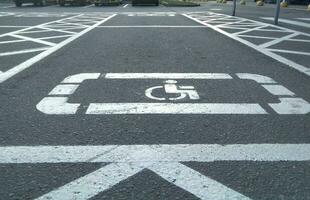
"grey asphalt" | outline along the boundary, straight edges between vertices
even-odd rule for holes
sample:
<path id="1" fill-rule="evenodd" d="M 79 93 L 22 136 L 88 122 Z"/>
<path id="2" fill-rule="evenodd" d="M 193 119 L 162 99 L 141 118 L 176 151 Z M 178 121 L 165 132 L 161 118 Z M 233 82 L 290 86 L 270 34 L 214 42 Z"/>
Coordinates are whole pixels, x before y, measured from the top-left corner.
<path id="1" fill-rule="evenodd" d="M 264 75 L 272 78 L 295 93 L 299 97 L 310 101 L 310 81 L 309 77 L 289 67 L 207 27 L 185 27 L 181 28 L 161 27 L 129 27 L 113 28 L 105 26 L 166 25 L 177 26 L 199 26 L 201 25 L 179 14 L 173 17 L 163 16 L 131 16 L 120 14 L 39 62 L 6 81 L 0 84 L 0 125 L 1 129 L 0 146 L 69 145 L 146 144 L 235 144 L 268 143 L 310 143 L 310 115 L 278 115 L 268 107 L 266 103 L 277 103 L 277 99 L 253 81 L 237 79 L 235 73 L 250 73 Z M 233 76 L 233 80 L 183 80 L 181 85 L 195 85 L 202 98 L 198 102 L 225 103 L 258 103 L 271 114 L 265 115 L 97 115 L 93 116 L 85 115 L 85 109 L 80 109 L 76 115 L 46 115 L 36 110 L 36 104 L 67 76 L 80 73 L 111 73 L 109 72 L 137 73 L 227 73 Z M 310 199 L 310 162 L 231 162 L 218 161 L 210 163 L 188 162 L 184 164 L 253 199 Z M 0 164 L 0 199 L 33 199 L 101 167 L 103 164 L 66 164 Z M 83 83 L 70 98 L 70 102 L 84 104 L 105 102 L 155 102 L 144 97 L 145 89 L 163 83 L 159 80 L 108 80 L 100 79 Z M 144 170 L 138 174 L 99 194 L 91 199 L 198 199 L 195 196 L 169 183 L 149 170 Z M 0 12 L 101 12 L 161 12 L 208 11 L 219 6 L 222 11 L 213 11 L 228 14 L 231 8 L 227 5 L 219 5 L 210 3 L 197 8 L 137 7 L 65 7 L 51 6 L 40 8 L 30 6 L 19 8 L 8 8 Z M 15 18 L 8 17 L 0 17 L 0 25 L 34 25 L 60 19 L 65 17 Z M 253 6 L 247 6 L 252 12 L 240 7 L 238 15 L 261 21 L 260 16 L 273 16 L 273 9 L 269 6 L 263 11 Z M 1 71 L 6 71 L 10 65 L 24 59 L 25 55 L 17 55 L 1 60 Z M 307 12 L 296 10 L 288 10 L 281 13 L 285 18 L 310 17 Z M 282 24 L 286 27 L 309 33 L 310 29 Z M 4 51 L 10 51 L 17 47 L 7 46 Z M 300 58 L 306 64 L 308 58 Z M 32 43 L 25 47 L 34 47 Z"/>

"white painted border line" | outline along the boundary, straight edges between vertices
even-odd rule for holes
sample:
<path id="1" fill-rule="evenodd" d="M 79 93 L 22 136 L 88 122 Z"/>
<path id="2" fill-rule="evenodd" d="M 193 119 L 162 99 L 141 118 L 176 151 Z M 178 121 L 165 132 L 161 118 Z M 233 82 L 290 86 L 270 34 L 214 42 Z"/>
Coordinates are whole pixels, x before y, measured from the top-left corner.
<path id="1" fill-rule="evenodd" d="M 130 26 L 99 26 L 95 28 L 207 28 L 204 26 L 188 26 L 190 25 L 186 26 L 184 26 L 178 25 L 180 26 L 166 25 L 134 25 Z"/>
<path id="2" fill-rule="evenodd" d="M 126 4 L 122 7 L 125 8 L 130 4 Z"/>
<path id="3" fill-rule="evenodd" d="M 262 48 L 246 40 L 241 38 L 241 36 L 234 35 L 224 31 L 219 28 L 209 24 L 201 21 L 190 16 L 186 14 L 181 14 L 184 16 L 190 19 L 206 26 L 213 29 L 214 30 L 233 39 L 250 47 L 265 55 L 274 59 L 294 69 L 298 70 L 298 71 L 307 75 L 310 76 L 310 69 L 304 66 L 294 62 L 268 50 L 269 49 Z M 258 23 L 264 24 L 268 25 L 265 23 L 259 22 Z M 308 35 L 310 34 L 302 33 L 304 35 Z M 273 25 L 267 24 L 270 26 L 272 26 Z M 248 21 L 252 21 L 254 20 L 250 20 Z M 238 34 L 241 33 L 240 31 Z M 241 18 L 239 19 L 244 19 L 242 18 Z"/>
<path id="4" fill-rule="evenodd" d="M 189 103 L 90 103 L 90 104 L 85 114 L 95 114 L 93 115 L 102 114 L 268 114 L 259 104 L 243 103 Z"/>
<path id="5" fill-rule="evenodd" d="M 104 78 L 109 79 L 232 79 L 232 78 L 229 74 L 221 73 L 107 73 Z"/>
<path id="6" fill-rule="evenodd" d="M 50 48 L 49 49 L 26 61 L 14 67 L 7 71 L 0 74 L 0 83 L 4 82 L 5 81 L 15 75 L 24 70 L 28 68 L 35 63 L 41 60 L 51 54 L 55 52 L 59 49 L 76 39 L 93 29 L 98 26 L 107 21 L 117 15 L 115 14 L 111 15 L 111 16 L 104 19 L 89 27 L 73 36 Z"/>
<path id="7" fill-rule="evenodd" d="M 20 54 L 30 53 L 34 52 L 43 51 L 49 49 L 49 47 L 43 47 L 39 48 L 36 48 L 23 50 L 8 52 L 0 53 L 0 57 L 4 56 L 8 56 Z M 0 81 L 1 79 L 1 75 L 7 72 L 2 72 L 4 73 L 0 73 Z"/>
<path id="8" fill-rule="evenodd" d="M 298 26 L 309 28 L 310 28 L 310 24 L 308 23 L 297 21 L 293 20 L 283 19 L 279 18 L 281 19 L 278 19 L 280 23 L 281 22 L 293 25 Z M 270 17 L 261 17 L 261 19 L 270 20 L 274 20 L 274 18 Z"/>
<path id="9" fill-rule="evenodd" d="M 91 163 L 116 162 L 192 162 L 190 161 L 199 162 L 230 161 L 264 161 L 268 162 L 281 161 L 310 161 L 310 144 L 230 144 L 226 145 L 214 144 L 165 144 L 161 145 L 113 145 L 91 146 L 10 146 L 0 147 L 0 164 L 33 163 L 76 163 L 80 162 Z"/>

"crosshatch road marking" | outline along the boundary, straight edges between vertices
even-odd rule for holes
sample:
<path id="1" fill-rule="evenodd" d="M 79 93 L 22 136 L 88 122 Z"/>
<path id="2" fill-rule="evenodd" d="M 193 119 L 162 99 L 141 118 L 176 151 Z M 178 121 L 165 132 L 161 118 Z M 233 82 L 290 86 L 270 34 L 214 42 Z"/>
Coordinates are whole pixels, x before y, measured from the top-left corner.
<path id="1" fill-rule="evenodd" d="M 42 24 L 3 34 L 0 35 L 0 38 L 8 36 L 13 39 L 9 40 L 1 41 L 0 46 L 1 49 L 1 44 L 13 44 L 16 42 L 22 42 L 24 41 L 31 42 L 42 45 L 42 48 L 37 48 L 17 50 L 12 52 L 1 52 L 0 56 L 11 56 L 17 54 L 23 54 L 37 51 L 41 52 L 39 54 L 4 72 L 0 71 L 0 83 L 1 83 L 34 64 L 54 52 L 76 39 L 98 26 L 102 24 L 116 15 L 117 14 L 110 15 L 106 15 L 102 14 L 97 16 L 98 15 L 86 14 L 80 14 L 74 16 Z M 54 33 L 56 36 L 50 36 L 46 38 L 37 38 L 31 37 L 31 33 L 37 33 L 39 32 L 47 32 Z M 61 36 L 65 39 L 58 43 L 53 43 L 46 40 L 48 39 L 57 38 L 61 38 Z"/>
<path id="2" fill-rule="evenodd" d="M 122 80 L 131 79 L 198 79 L 202 80 L 215 79 L 233 79 L 231 75 L 224 73 L 109 73 L 105 74 L 95 73 L 82 73 L 67 77 L 49 93 L 49 97 L 45 97 L 35 106 L 38 110 L 46 114 L 65 115 L 76 114 L 81 104 L 79 103 L 70 103 L 68 102 L 70 95 L 72 95 L 84 80 L 95 80 L 100 78 L 109 79 L 124 79 Z M 90 103 L 86 111 L 86 114 L 268 114 L 268 112 L 257 103 L 171 103 L 153 103 L 139 102 L 129 103 L 125 102 L 123 103 Z M 308 102 L 301 98 L 296 97 L 294 93 L 269 77 L 256 74 L 238 73 L 235 75 L 242 80 L 252 80 L 259 84 L 270 93 L 278 98 L 280 103 L 268 103 L 268 106 L 278 114 L 306 114 L 310 112 L 310 105 Z"/>
<path id="3" fill-rule="evenodd" d="M 140 172 L 144 169 L 148 169 L 173 184 L 185 190 L 202 199 L 219 200 L 225 199 L 229 200 L 242 199 L 250 199 L 242 194 L 229 188 L 221 183 L 210 178 L 205 175 L 198 172 L 187 166 L 183 162 L 203 162 L 226 161 L 244 161 L 265 162 L 292 161 L 296 162 L 303 161 L 310 161 L 310 144 L 233 144 L 229 145 L 207 144 L 179 144 L 171 145 L 165 144 L 163 145 L 116 145 L 94 146 L 16 146 L 0 147 L 0 163 L 4 164 L 37 163 L 111 163 L 88 174 L 37 198 L 41 200 L 72 199 L 82 200 L 89 199 L 98 194 L 105 191 L 124 180 Z"/>
<path id="4" fill-rule="evenodd" d="M 305 33 L 281 27 L 269 24 L 248 19 L 210 12 L 195 12 L 191 13 L 187 13 L 182 15 L 208 27 L 231 38 L 240 42 L 270 57 L 276 60 L 309 76 L 310 76 L 310 66 L 304 66 L 288 59 L 283 56 L 283 54 L 279 55 L 277 52 L 300 55 L 310 56 L 310 48 L 307 48 L 308 52 L 294 51 L 296 50 L 284 49 L 272 48 L 273 45 L 279 44 L 286 41 L 297 42 L 301 44 L 310 42 L 310 34 Z M 283 33 L 277 37 L 271 36 L 273 37 L 263 36 L 257 35 L 257 32 L 261 32 L 268 33 L 274 35 L 274 33 Z M 251 38 L 266 39 L 262 43 L 258 44 L 253 43 L 247 40 L 245 40 Z M 300 36 L 306 39 L 299 39 Z M 310 47 L 310 45 L 305 45 L 305 47 Z"/>

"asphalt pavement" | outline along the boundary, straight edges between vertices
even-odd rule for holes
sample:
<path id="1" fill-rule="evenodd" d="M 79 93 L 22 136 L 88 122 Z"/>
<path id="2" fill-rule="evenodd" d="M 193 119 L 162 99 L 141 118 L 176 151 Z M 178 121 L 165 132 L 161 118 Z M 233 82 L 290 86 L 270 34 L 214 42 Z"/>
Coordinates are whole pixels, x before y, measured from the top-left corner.
<path id="1" fill-rule="evenodd" d="M 256 6 L 250 2 L 245 6 L 238 5 L 236 17 L 231 16 L 232 3 L 220 4 L 209 2 L 197 7 L 132 6 L 126 3 L 118 7 L 72 6 L 60 7 L 56 5 L 36 7 L 29 4 L 17 9 L 13 4 L 0 4 L 0 164 L 0 199 L 232 199 L 290 199 L 303 200 L 310 199 L 310 64 L 310 16 L 305 7 L 294 6 L 281 10 L 280 26 L 273 26 L 274 5 Z"/>

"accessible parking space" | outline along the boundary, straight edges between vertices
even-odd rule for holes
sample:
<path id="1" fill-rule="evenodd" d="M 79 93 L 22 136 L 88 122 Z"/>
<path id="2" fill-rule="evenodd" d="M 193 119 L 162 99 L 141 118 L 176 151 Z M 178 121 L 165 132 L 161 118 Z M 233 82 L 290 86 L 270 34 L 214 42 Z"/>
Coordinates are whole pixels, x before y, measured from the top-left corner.
<path id="1" fill-rule="evenodd" d="M 310 193 L 309 171 L 310 159 L 310 99 L 308 34 L 290 29 L 272 26 L 261 22 L 210 12 L 180 12 L 173 10 L 166 12 L 159 8 L 158 12 L 99 12 L 76 13 L 4 34 L 0 42 L 6 48 L 1 48 L 0 97 L 1 104 L 0 123 L 1 130 L 0 139 L 0 199 L 205 199 L 309 199 Z M 303 56 L 299 59 L 293 59 L 285 54 Z"/>

